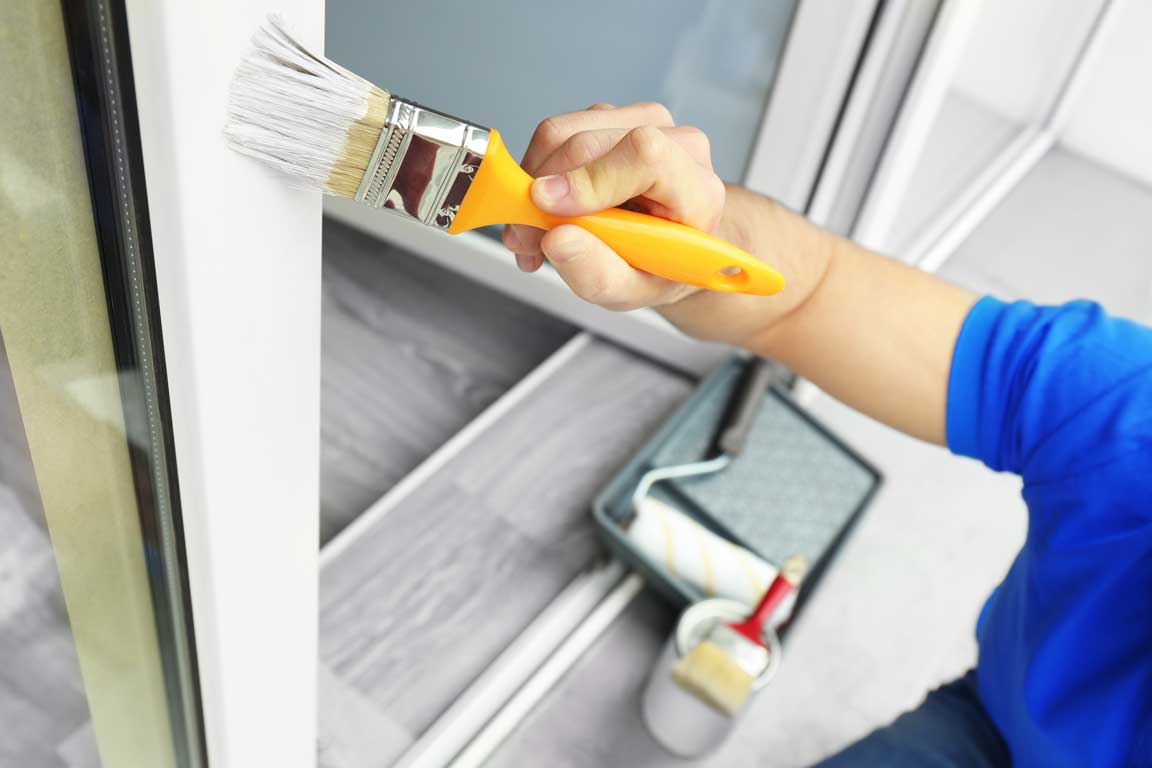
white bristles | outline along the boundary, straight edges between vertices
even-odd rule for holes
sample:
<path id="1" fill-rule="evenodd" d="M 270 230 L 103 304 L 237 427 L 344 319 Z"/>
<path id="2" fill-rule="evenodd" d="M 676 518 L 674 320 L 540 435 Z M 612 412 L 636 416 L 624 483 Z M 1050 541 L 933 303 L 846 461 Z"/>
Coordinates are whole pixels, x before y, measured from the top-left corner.
<path id="1" fill-rule="evenodd" d="M 239 152 L 256 157 L 291 175 L 306 187 L 342 193 L 333 189 L 333 172 L 344 157 L 349 133 L 356 125 L 366 123 L 370 112 L 379 113 L 381 98 L 386 106 L 388 95 L 364 79 L 323 57 L 310 51 L 290 34 L 279 17 L 271 16 L 253 37 L 253 49 L 240 64 L 232 82 L 227 122 L 224 131 L 230 145 Z"/>

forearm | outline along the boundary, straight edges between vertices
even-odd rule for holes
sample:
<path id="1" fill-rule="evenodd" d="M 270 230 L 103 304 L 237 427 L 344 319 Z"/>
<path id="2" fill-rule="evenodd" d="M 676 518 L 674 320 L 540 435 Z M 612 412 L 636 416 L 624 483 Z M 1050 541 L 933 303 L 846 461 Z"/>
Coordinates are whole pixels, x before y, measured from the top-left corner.
<path id="1" fill-rule="evenodd" d="M 877 254 L 820 229 L 774 202 L 735 188 L 730 191 L 721 232 L 781 269 L 789 282 L 783 294 L 773 298 L 703 295 L 665 309 L 666 315 L 688 332 L 737 344 L 781 362 L 847 404 L 895 428 L 933 442 L 944 443 L 947 389 L 953 348 L 963 322 L 976 296 L 939 278 Z"/>

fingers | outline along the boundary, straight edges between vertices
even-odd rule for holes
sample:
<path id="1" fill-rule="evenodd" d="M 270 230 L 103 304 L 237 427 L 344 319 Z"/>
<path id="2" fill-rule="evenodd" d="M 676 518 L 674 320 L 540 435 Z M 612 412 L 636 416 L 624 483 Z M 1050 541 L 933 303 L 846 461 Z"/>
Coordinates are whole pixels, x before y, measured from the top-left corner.
<path id="1" fill-rule="evenodd" d="M 620 107 L 604 103 L 593 104 L 586 110 L 554 116 L 541 122 L 534 133 L 521 164 L 528 173 L 535 176 L 542 175 L 538 169 L 542 162 L 553 155 L 557 149 L 574 135 L 583 131 L 611 129 L 623 132 L 640 125 L 649 124 L 673 128 L 674 122 L 670 113 L 663 105 L 652 102 L 641 102 Z M 524 253 L 527 257 L 516 261 L 523 271 L 533 272 L 544 262 L 539 250 L 539 241 L 542 231 L 524 227 L 505 227 L 504 240 L 507 247 L 517 253 Z M 558 167 L 551 174 L 569 169 Z"/>
<path id="2" fill-rule="evenodd" d="M 714 227 L 722 211 L 725 190 L 718 177 L 695 161 L 687 151 L 657 127 L 641 126 L 632 130 L 600 157 L 565 173 L 537 178 L 532 187 L 533 202 L 543 210 L 562 216 L 586 215 L 619 205 L 639 196 L 646 197 L 651 213 L 705 230 Z"/>
<path id="3" fill-rule="evenodd" d="M 643 102 L 616 108 L 606 104 L 596 104 L 590 109 L 550 117 L 538 125 L 520 165 L 530 174 L 537 175 L 537 166 L 570 137 L 575 134 L 586 130 L 613 129 L 627 130 L 642 125 L 652 125 L 660 127 L 671 127 L 675 124 L 667 108 L 660 104 L 652 102 Z"/>
<path id="4" fill-rule="evenodd" d="M 607 128 L 579 132 L 570 137 L 541 162 L 533 174 L 539 176 L 558 174 L 587 164 L 607 154 L 611 149 L 628 135 L 629 129 Z M 695 162 L 708 169 L 712 169 L 709 139 L 701 130 L 693 126 L 676 126 L 658 129 L 685 151 Z"/>
<path id="5" fill-rule="evenodd" d="M 537 271 L 543 264 L 545 258 L 541 252 L 539 252 L 537 243 L 535 252 L 529 253 L 515 252 L 515 257 L 518 268 L 522 271 L 529 273 Z M 505 239 L 506 245 L 508 239 L 506 235 Z M 509 245 L 510 250 L 515 250 Z"/>
<path id="6" fill-rule="evenodd" d="M 611 310 L 624 311 L 646 306 L 656 306 L 673 302 L 686 295 L 692 290 L 667 279 L 634 269 L 597 238 L 578 226 L 561 225 L 545 233 L 541 242 L 542 249 L 565 282 L 578 297 Z"/>
<path id="7" fill-rule="evenodd" d="M 603 156 L 628 133 L 622 129 L 602 129 L 578 133 L 572 136 L 543 161 L 539 168 L 540 175 L 557 174 L 588 163 Z M 503 241 L 508 249 L 519 255 L 532 258 L 517 258 L 517 264 L 523 271 L 533 272 L 543 264 L 539 243 L 545 231 L 527 226 L 511 225 L 504 228 Z M 706 135 L 697 128 L 688 125 L 661 129 L 667 136 L 681 146 L 697 163 L 711 170 L 710 146 Z"/>

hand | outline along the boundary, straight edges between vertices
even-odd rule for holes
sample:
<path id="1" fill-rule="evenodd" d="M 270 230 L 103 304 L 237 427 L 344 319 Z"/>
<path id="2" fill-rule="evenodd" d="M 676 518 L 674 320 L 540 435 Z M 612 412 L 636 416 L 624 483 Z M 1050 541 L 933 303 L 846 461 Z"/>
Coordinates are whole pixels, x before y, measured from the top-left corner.
<path id="1" fill-rule="evenodd" d="M 935 277 L 873 253 L 821 229 L 776 202 L 738 187 L 725 188 L 711 168 L 708 140 L 696 129 L 676 126 L 666 108 L 649 103 L 618 108 L 602 105 L 545 120 L 535 132 L 522 164 L 536 179 L 531 192 L 539 208 L 560 215 L 583 215 L 623 205 L 711 232 L 778 268 L 788 282 L 784 292 L 768 297 L 699 290 L 633 269 L 601 241 L 576 225 L 562 225 L 546 233 L 522 226 L 506 228 L 504 240 L 523 270 L 534 271 L 546 256 L 577 295 L 611 310 L 653 306 L 688 335 L 743 347 L 778 360 L 852 406 L 898 429 L 935 442 L 944 441 L 946 401 L 952 350 L 974 296 Z"/>
<path id="2" fill-rule="evenodd" d="M 598 104 L 584 111 L 555 116 L 539 124 L 521 165 L 537 178 L 531 193 L 539 208 L 560 215 L 583 215 L 619 205 L 682 223 L 712 233 L 724 212 L 725 187 L 712 169 L 709 142 L 700 129 L 676 126 L 666 108 L 659 104 L 641 103 L 618 108 Z M 507 226 L 503 242 L 517 254 L 517 263 L 523 271 L 536 271 L 546 256 L 575 293 L 587 300 L 613 310 L 665 305 L 681 300 L 700 290 L 634 269 L 596 237 L 575 225 L 562 225 L 548 232 L 524 226 Z"/>
<path id="3" fill-rule="evenodd" d="M 762 297 L 712 292 L 681 284 L 634 269 L 596 237 L 575 225 L 563 225 L 548 232 L 516 224 L 505 229 L 504 241 L 524 271 L 536 271 L 546 256 L 575 293 L 589 301 L 617 311 L 652 305 L 684 332 L 697 337 L 751 348 L 754 339 L 797 308 L 820 279 L 827 264 L 826 238 L 799 216 L 772 201 L 738 187 L 725 187 L 711 168 L 709 141 L 697 128 L 675 126 L 669 111 L 660 104 L 640 103 L 618 108 L 599 104 L 584 110 L 547 119 L 537 128 L 521 165 L 537 177 L 532 194 L 538 206 L 562 215 L 593 213 L 618 204 L 667 218 L 713 233 L 782 269 L 789 285 L 781 295 Z M 564 195 L 551 195 L 553 185 Z"/>

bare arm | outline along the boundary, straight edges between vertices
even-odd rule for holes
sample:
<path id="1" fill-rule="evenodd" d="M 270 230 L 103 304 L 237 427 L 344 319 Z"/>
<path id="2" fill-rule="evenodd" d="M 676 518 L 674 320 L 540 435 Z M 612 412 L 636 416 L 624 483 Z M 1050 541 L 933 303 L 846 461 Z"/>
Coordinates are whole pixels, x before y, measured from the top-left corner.
<path id="1" fill-rule="evenodd" d="M 799 285 L 794 289 L 805 297 L 796 309 L 743 340 L 743 345 L 760 354 L 777 359 L 850 406 L 897 429 L 935 443 L 944 443 L 947 390 L 953 350 L 964 320 L 976 297 L 967 291 L 937 277 L 882 256 L 815 227 L 788 211 L 783 215 L 810 233 L 796 236 L 799 241 L 810 237 L 814 243 L 793 253 L 800 259 L 809 257 L 824 264 L 822 273 L 816 276 L 810 268 L 793 271 Z M 772 241 L 772 232 L 763 230 L 752 244 L 757 254 Z"/>
<path id="2" fill-rule="evenodd" d="M 526 157 L 525 168 L 536 175 L 561 173 L 562 182 L 544 181 L 551 189 L 534 188 L 536 203 L 559 214 L 581 214 L 624 203 L 714 232 L 779 268 L 789 282 L 784 292 L 772 298 L 703 292 L 635 271 L 592 235 L 569 225 L 544 234 L 519 228 L 506 234 L 506 243 L 516 251 L 522 268 L 534 269 L 541 254 L 548 257 L 575 292 L 594 302 L 617 310 L 652 305 L 688 334 L 741 346 L 782 362 L 845 403 L 897 429 L 936 443 L 944 443 L 947 389 L 953 346 L 975 296 L 938 278 L 879 255 L 818 228 L 777 203 L 735 186 L 718 195 L 718 182 L 701 147 L 699 131 L 671 128 L 671 118 L 654 105 L 636 105 L 618 110 L 598 109 L 555 118 L 544 138 L 539 130 Z M 596 127 L 611 119 L 612 134 Z"/>

